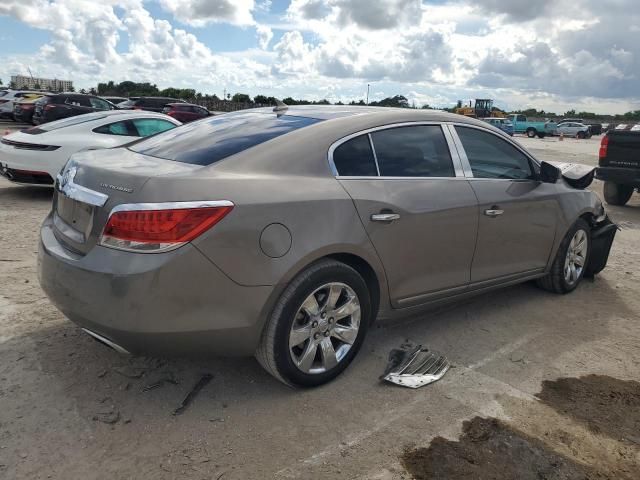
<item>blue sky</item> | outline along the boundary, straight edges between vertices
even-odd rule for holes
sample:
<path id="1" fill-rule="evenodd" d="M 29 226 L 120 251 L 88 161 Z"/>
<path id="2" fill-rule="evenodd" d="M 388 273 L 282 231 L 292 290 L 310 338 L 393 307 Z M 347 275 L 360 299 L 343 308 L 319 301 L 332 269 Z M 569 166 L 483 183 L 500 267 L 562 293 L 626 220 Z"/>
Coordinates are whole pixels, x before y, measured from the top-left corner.
<path id="1" fill-rule="evenodd" d="M 203 92 L 220 94 L 224 91 L 346 101 L 365 97 L 367 84 L 371 84 L 371 99 L 402 93 L 418 105 L 444 106 L 477 97 L 491 97 L 503 108 L 541 107 L 548 111 L 583 110 L 618 113 L 640 108 L 637 86 L 640 74 L 640 44 L 634 40 L 640 31 L 640 16 L 632 0 L 582 0 L 579 11 L 571 0 L 538 0 L 534 2 L 505 2 L 501 0 L 223 0 L 101 0 L 3 0 L 0 4 L 1 79 L 7 83 L 11 74 L 26 74 L 29 67 L 35 76 L 71 78 L 78 88 L 88 88 L 107 80 L 149 81 L 160 86 L 190 87 Z"/>

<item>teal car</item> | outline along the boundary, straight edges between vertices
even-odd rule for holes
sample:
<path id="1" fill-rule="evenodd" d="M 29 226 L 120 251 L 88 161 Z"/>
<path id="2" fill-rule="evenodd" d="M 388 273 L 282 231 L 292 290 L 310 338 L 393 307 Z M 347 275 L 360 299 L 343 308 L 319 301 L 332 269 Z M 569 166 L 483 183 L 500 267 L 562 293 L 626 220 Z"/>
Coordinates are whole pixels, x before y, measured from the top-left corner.
<path id="1" fill-rule="evenodd" d="M 514 114 L 507 116 L 512 123 L 514 128 L 514 133 L 525 133 L 529 138 L 533 138 L 537 136 L 540 138 L 544 138 L 546 136 L 552 136 L 557 134 L 557 125 L 555 122 L 546 120 L 544 121 L 529 121 L 526 116 L 519 114 Z"/>

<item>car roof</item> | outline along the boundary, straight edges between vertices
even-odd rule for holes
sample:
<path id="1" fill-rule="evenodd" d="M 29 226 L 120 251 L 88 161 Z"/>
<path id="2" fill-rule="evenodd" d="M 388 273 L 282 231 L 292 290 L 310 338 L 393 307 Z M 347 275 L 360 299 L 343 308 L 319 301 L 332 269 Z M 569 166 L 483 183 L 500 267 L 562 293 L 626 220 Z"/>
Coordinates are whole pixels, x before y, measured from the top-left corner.
<path id="1" fill-rule="evenodd" d="M 174 106 L 172 105 L 185 106 L 194 106 L 204 108 L 206 109 L 207 108 L 201 105 L 190 103 L 179 101 L 181 102 L 174 102 L 168 103 L 165 105 Z"/>

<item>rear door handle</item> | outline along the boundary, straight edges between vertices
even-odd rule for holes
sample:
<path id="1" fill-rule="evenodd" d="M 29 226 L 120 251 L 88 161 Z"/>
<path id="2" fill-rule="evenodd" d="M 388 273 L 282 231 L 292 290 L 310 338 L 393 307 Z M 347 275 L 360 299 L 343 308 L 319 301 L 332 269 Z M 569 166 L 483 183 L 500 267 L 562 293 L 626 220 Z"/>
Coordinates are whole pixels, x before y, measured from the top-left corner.
<path id="1" fill-rule="evenodd" d="M 381 213 L 377 214 L 372 214 L 370 218 L 371 218 L 371 221 L 384 222 L 389 222 L 400 219 L 400 215 L 396 213 Z"/>
<path id="2" fill-rule="evenodd" d="M 485 215 L 491 217 L 496 217 L 502 215 L 504 212 L 504 210 L 500 209 L 498 209 L 494 207 L 495 208 L 490 209 L 486 209 L 484 212 Z"/>

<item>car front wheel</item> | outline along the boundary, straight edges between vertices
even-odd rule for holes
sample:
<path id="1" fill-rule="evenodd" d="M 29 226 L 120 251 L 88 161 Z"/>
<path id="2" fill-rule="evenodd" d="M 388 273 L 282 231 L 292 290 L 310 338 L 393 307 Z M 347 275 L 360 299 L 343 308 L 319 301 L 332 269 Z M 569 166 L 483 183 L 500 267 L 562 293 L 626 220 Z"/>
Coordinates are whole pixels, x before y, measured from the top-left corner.
<path id="1" fill-rule="evenodd" d="M 537 281 L 538 286 L 548 291 L 562 294 L 571 292 L 576 288 L 582 279 L 585 271 L 588 264 L 591 244 L 590 228 L 587 222 L 582 219 L 578 219 L 563 239 L 559 247 L 550 271 L 547 275 Z"/>
<path id="2" fill-rule="evenodd" d="M 535 129 L 531 128 L 526 131 L 526 133 L 529 138 L 533 138 L 537 135 L 537 131 Z"/>
<path id="3" fill-rule="evenodd" d="M 357 353 L 364 339 L 372 315 L 370 296 L 366 283 L 359 273 L 351 267 L 335 260 L 328 259 L 317 262 L 298 275 L 286 288 L 279 299 L 264 329 L 256 357 L 262 366 L 277 379 L 292 387 L 313 387 L 329 382 L 345 370 Z"/>

